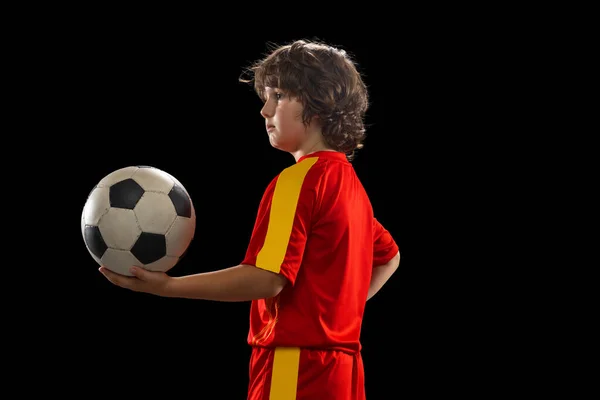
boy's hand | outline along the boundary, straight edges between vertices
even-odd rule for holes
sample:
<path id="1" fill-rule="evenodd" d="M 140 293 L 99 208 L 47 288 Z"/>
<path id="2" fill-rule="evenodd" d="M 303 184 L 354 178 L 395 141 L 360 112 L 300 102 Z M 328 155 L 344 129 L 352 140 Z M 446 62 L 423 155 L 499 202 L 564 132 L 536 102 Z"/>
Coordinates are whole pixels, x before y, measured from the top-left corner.
<path id="1" fill-rule="evenodd" d="M 158 272 L 148 271 L 138 267 L 131 267 L 130 272 L 134 275 L 131 277 L 122 275 L 113 272 L 102 266 L 99 270 L 110 282 L 118 286 L 138 292 L 142 292 L 157 295 L 165 295 L 167 284 L 171 278 L 165 272 Z"/>

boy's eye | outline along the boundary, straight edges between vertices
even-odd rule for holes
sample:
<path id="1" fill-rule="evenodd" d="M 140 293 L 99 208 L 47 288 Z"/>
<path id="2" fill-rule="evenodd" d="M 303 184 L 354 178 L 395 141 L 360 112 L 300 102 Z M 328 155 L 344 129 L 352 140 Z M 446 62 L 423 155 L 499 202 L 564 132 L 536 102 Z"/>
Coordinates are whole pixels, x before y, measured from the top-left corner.
<path id="1" fill-rule="evenodd" d="M 283 93 L 278 92 L 274 94 L 276 95 L 275 96 L 277 100 L 279 100 L 283 97 Z"/>

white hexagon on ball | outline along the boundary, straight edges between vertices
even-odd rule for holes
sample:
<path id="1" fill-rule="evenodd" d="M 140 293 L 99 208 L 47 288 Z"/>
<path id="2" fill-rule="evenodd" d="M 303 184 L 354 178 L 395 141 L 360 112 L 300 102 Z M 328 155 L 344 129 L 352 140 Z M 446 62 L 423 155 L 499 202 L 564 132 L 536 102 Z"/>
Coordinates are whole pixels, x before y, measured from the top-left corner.
<path id="1" fill-rule="evenodd" d="M 133 210 L 114 208 L 110 208 L 106 214 L 101 218 L 98 225 L 103 238 L 106 244 L 110 248 L 124 250 L 130 250 L 142 232 L 138 224 Z"/>
<path id="2" fill-rule="evenodd" d="M 129 251 L 109 248 L 102 257 L 101 262 L 105 266 L 112 271 L 122 275 L 129 276 L 133 276 L 128 270 L 133 266 L 144 267 Z"/>
<path id="3" fill-rule="evenodd" d="M 133 210 L 137 219 L 139 225 L 142 231 L 150 233 L 165 234 L 173 223 L 177 215 L 172 201 L 166 193 L 146 192 L 138 202 Z"/>
<path id="4" fill-rule="evenodd" d="M 155 168 L 139 168 L 131 177 L 147 192 L 152 192 L 169 193 L 175 183 L 169 174 Z"/>

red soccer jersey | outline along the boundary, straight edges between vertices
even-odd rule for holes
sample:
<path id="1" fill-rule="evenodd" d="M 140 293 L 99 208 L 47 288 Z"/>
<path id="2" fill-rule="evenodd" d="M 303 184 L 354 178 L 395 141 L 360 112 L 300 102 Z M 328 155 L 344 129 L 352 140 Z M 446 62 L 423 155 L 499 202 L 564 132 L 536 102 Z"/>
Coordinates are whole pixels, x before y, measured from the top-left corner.
<path id="1" fill-rule="evenodd" d="M 303 156 L 296 164 L 285 169 L 271 181 L 263 195 L 249 245 L 243 263 L 284 275 L 290 283 L 275 298 L 254 300 L 251 305 L 248 345 L 264 347 L 295 347 L 338 350 L 354 353 L 361 350 L 359 339 L 364 310 L 373 267 L 388 262 L 400 250 L 388 231 L 375 219 L 370 201 L 351 164 L 342 152 L 320 151 Z"/>

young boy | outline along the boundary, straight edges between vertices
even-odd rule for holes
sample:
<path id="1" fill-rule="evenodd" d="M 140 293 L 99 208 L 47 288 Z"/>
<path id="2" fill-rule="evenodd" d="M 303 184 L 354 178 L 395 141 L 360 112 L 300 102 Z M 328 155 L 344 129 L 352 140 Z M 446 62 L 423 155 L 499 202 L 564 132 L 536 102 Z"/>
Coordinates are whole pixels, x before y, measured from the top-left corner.
<path id="1" fill-rule="evenodd" d="M 132 277 L 119 276 L 103 268 L 102 273 L 114 284 L 133 290 L 163 296 L 225 301 L 251 301 L 248 343 L 252 347 L 248 400 L 284 399 L 365 400 L 364 375 L 359 337 L 366 301 L 377 293 L 398 267 L 400 260 L 399 248 L 387 230 L 375 219 L 370 201 L 351 164 L 355 151 L 361 148 L 365 133 L 363 118 L 368 105 L 367 89 L 352 60 L 344 51 L 321 43 L 297 41 L 277 48 L 250 68 L 255 77 L 242 82 L 251 82 L 264 104 L 261 110 L 271 146 L 294 155 L 295 164 L 285 169 L 272 180 L 264 193 L 246 254 L 240 265 L 223 270 L 179 277 L 134 268 Z"/>

